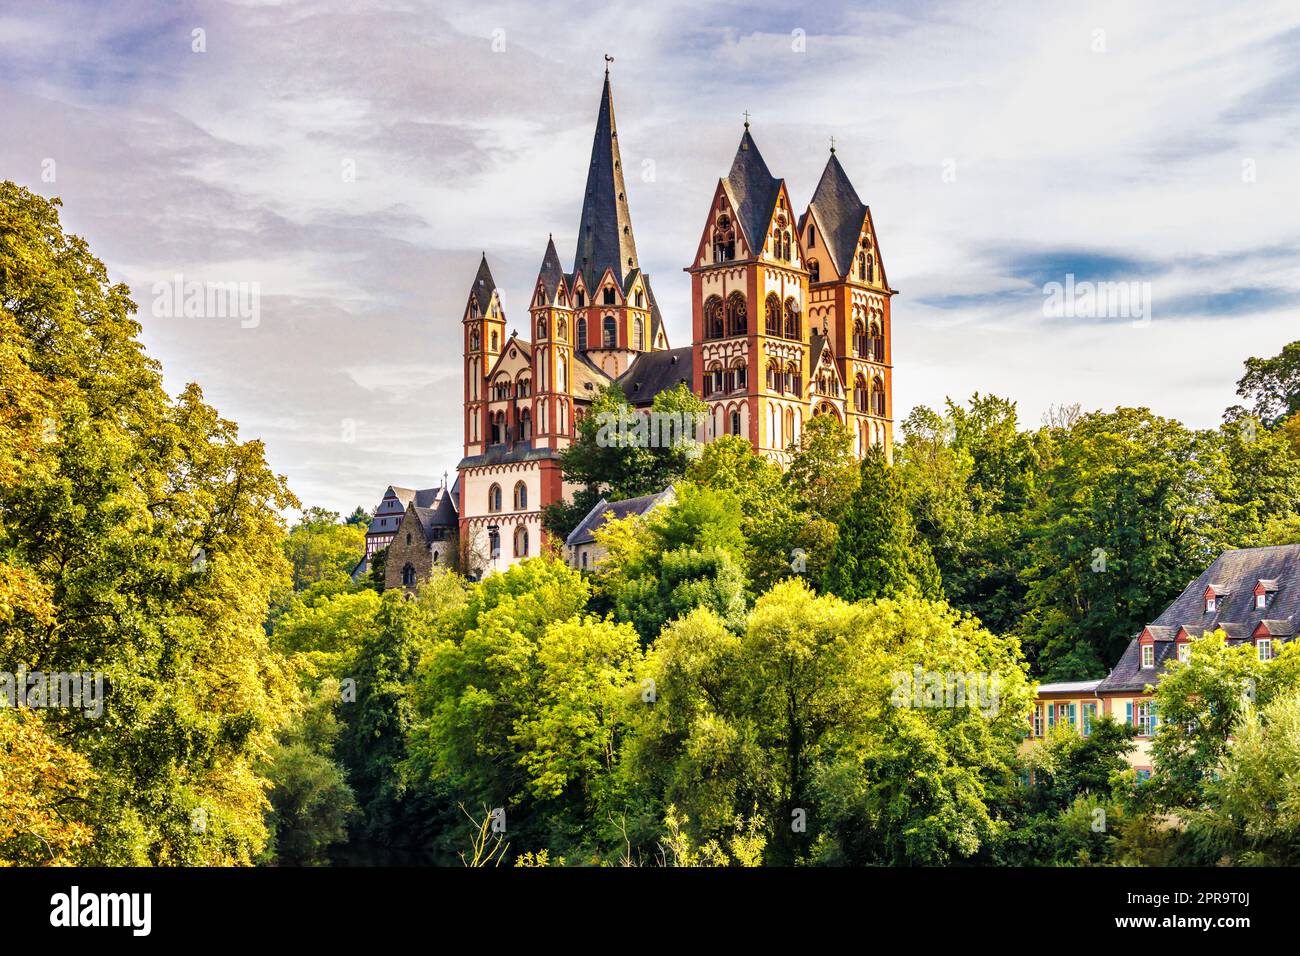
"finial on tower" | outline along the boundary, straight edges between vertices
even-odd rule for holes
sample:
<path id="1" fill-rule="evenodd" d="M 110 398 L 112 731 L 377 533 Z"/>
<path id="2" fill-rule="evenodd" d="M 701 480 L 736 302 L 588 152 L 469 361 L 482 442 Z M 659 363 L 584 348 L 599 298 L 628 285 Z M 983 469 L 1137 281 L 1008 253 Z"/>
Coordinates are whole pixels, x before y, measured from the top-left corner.
<path id="1" fill-rule="evenodd" d="M 615 61 L 613 57 L 605 53 L 604 58 L 606 64 L 605 71 L 605 76 L 608 80 L 610 69 L 610 64 Z"/>
<path id="2" fill-rule="evenodd" d="M 833 135 L 830 138 L 830 153 L 834 155 L 836 151 L 835 146 L 835 139 Z"/>
<path id="3" fill-rule="evenodd" d="M 750 113 L 747 109 L 743 114 L 745 119 L 744 120 L 744 127 L 747 131 L 750 127 Z"/>

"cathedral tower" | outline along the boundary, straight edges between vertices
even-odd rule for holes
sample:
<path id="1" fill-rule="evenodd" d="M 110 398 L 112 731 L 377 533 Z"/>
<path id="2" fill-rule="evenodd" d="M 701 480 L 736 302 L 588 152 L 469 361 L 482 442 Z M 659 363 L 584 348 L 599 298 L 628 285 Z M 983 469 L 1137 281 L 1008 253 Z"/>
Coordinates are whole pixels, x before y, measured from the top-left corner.
<path id="1" fill-rule="evenodd" d="M 808 276 L 786 184 L 771 174 L 746 124 L 731 169 L 717 185 L 693 264 L 686 269 L 692 279 L 693 339 L 696 352 L 695 391 L 709 404 L 709 435 L 738 434 L 747 437 L 758 451 L 783 462 L 790 442 L 796 441 L 810 412 L 806 392 L 814 337 L 805 318 Z"/>
<path id="2" fill-rule="evenodd" d="M 666 348 L 666 341 L 648 281 L 639 266 L 630 215 L 608 71 L 606 72 L 587 177 L 570 293 L 576 309 L 574 343 L 577 350 L 612 379 L 624 373 L 640 352 Z"/>
<path id="3" fill-rule="evenodd" d="M 826 329 L 836 365 L 846 393 L 844 418 L 854 439 L 854 453 L 860 457 L 873 445 L 882 445 L 892 458 L 892 378 L 890 302 L 894 293 L 887 281 L 869 208 L 861 201 L 832 148 L 828 161 L 809 205 L 799 224 L 810 278 L 809 318 L 813 327 Z M 814 413 L 821 411 L 816 395 Z"/>
<path id="4" fill-rule="evenodd" d="M 464 388 L 464 456 L 481 454 L 488 443 L 486 377 L 500 352 L 505 339 L 505 318 L 499 294 L 484 253 L 470 292 L 463 315 L 465 381 Z"/>
<path id="5" fill-rule="evenodd" d="M 535 447 L 545 447 L 560 450 L 569 445 L 574 429 L 572 392 L 573 368 L 572 333 L 574 317 L 568 286 L 553 240 L 549 239 L 534 290 L 530 312 L 534 334 L 532 380 L 535 392 L 532 415 Z"/>

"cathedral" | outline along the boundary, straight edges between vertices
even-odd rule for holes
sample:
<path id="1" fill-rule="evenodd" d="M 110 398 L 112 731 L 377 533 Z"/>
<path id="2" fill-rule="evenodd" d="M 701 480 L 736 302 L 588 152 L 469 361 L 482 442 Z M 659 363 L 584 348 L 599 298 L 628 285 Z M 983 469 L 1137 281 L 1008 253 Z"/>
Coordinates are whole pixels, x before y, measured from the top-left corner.
<path id="1" fill-rule="evenodd" d="M 891 297 L 871 216 L 835 155 L 834 146 L 807 208 L 797 217 L 785 180 L 772 176 L 747 123 L 729 171 L 718 181 L 690 262 L 692 344 L 672 349 L 650 279 L 639 267 L 607 68 L 597 118 L 572 270 L 566 271 L 550 239 L 529 296 L 527 335 L 508 331 L 502 294 L 483 255 L 462 316 L 464 361 L 464 449 L 455 489 L 461 547 L 470 565 L 487 573 L 542 552 L 541 509 L 577 490 L 562 475 L 560 453 L 573 439 L 585 411 L 602 388 L 616 381 L 634 407 L 647 410 L 657 393 L 684 381 L 709 407 L 704 440 L 724 434 L 742 435 L 761 453 L 783 464 L 810 416 L 833 415 L 847 426 L 859 457 L 875 444 L 890 452 L 892 437 Z"/>

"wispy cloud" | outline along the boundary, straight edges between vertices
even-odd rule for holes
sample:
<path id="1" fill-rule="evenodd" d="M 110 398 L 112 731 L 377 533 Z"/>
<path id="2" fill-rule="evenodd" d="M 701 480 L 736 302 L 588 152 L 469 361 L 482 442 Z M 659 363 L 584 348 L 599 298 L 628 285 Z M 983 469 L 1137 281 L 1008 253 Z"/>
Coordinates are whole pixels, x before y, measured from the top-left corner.
<path id="1" fill-rule="evenodd" d="M 1300 74 L 1294 58 L 1300 15 L 1293 3 L 1072 4 L 1058 9 L 977 3 L 827 3 L 806 11 L 752 2 L 414 4 L 400 0 L 85 3 L 0 3 L 0 166 L 5 176 L 65 201 L 65 219 L 136 292 L 146 341 L 175 389 L 191 379 L 248 433 L 266 438 L 273 463 L 308 501 L 344 510 L 374 503 L 386 483 L 432 484 L 460 458 L 460 313 L 480 250 L 487 251 L 516 327 L 549 232 L 571 258 L 605 52 L 613 54 L 617 116 L 639 249 L 676 345 L 689 340 L 688 262 L 714 185 L 731 161 L 745 109 L 768 164 L 805 203 L 824 165 L 829 138 L 873 213 L 895 287 L 896 407 L 994 389 L 1017 398 L 1030 423 L 1052 402 L 1146 404 L 1200 426 L 1215 422 L 1248 355 L 1272 353 L 1295 336 L 1300 277 Z M 1152 283 L 1152 324 L 1044 317 L 1042 286 L 1070 274 L 1085 280 Z M 153 317 L 149 288 L 179 273 L 192 280 L 260 283 L 261 323 Z"/>

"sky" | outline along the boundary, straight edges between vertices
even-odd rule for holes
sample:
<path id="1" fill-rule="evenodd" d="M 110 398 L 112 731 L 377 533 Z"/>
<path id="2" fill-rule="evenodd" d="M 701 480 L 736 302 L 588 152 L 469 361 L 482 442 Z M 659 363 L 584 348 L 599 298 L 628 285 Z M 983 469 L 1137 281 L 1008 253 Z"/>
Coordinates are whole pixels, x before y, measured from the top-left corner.
<path id="1" fill-rule="evenodd" d="M 689 264 L 719 177 L 727 173 L 748 111 L 756 144 L 802 210 L 826 162 L 830 143 L 871 212 L 892 287 L 895 413 L 988 391 L 1017 400 L 1023 427 L 1035 427 L 1052 405 L 1145 406 L 1197 428 L 1217 425 L 1248 357 L 1275 354 L 1300 330 L 1300 5 L 1287 2 L 1043 3 L 846 2 L 778 3 L 305 0 L 47 2 L 0 0 L 0 176 L 64 201 L 63 219 L 134 293 L 143 340 L 174 394 L 191 381 L 266 454 L 305 505 L 372 509 L 388 484 L 428 488 L 453 475 L 462 447 L 461 315 L 481 251 L 486 251 L 512 327 L 526 332 L 526 304 L 550 233 L 570 268 L 607 53 L 639 263 L 652 277 L 672 346 L 690 344 Z M 185 282 L 257 284 L 257 316 L 187 315 L 164 304 L 177 275 Z M 1134 283 L 1142 313 L 1046 306 L 1052 283 Z"/>

